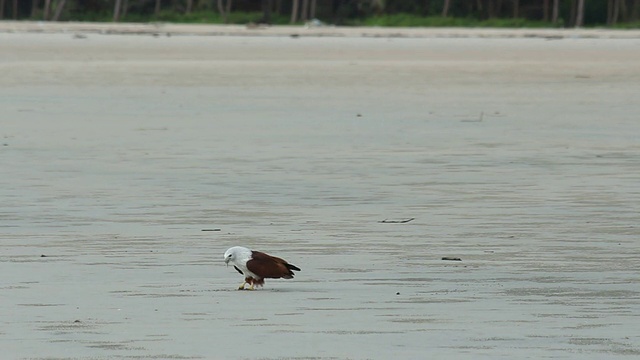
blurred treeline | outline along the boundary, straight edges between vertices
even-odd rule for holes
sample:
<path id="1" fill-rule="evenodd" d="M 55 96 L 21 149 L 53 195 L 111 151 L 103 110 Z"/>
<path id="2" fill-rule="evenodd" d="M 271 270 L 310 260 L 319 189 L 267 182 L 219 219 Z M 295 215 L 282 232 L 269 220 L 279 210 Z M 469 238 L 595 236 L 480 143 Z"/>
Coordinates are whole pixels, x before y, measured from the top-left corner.
<path id="1" fill-rule="evenodd" d="M 640 27 L 640 0 L 0 0 L 0 19 L 64 21 L 117 21 L 140 22 L 164 21 L 172 22 L 225 23 L 270 23 L 275 24 L 302 23 L 316 18 L 315 24 L 390 26 L 483 26 L 506 27 L 563 27 L 586 26 Z"/>

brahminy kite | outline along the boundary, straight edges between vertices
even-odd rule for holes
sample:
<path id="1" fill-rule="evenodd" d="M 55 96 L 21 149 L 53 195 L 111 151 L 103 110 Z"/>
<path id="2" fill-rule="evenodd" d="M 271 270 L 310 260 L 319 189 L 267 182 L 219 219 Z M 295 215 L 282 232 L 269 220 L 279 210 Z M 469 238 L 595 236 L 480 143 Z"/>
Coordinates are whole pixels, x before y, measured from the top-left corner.
<path id="1" fill-rule="evenodd" d="M 301 269 L 280 258 L 272 256 L 262 252 L 251 250 L 245 247 L 235 246 L 227 250 L 224 255 L 224 260 L 227 265 L 231 262 L 236 270 L 240 273 L 245 276 L 244 282 L 239 286 L 238 290 L 244 290 L 245 284 L 250 284 L 249 290 L 254 290 L 254 286 L 264 286 L 264 278 L 279 278 L 290 279 L 294 277 L 293 270 L 297 271 L 301 271 Z"/>

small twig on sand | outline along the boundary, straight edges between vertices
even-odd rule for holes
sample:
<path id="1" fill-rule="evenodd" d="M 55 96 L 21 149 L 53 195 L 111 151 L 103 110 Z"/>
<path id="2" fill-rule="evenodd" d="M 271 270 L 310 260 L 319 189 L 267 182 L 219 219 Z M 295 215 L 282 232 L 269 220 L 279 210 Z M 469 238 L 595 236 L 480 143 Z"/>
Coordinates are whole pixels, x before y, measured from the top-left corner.
<path id="1" fill-rule="evenodd" d="M 455 261 L 462 261 L 461 258 L 457 257 L 442 257 L 442 260 Z"/>
<path id="2" fill-rule="evenodd" d="M 416 218 L 409 218 L 405 219 L 399 219 L 395 220 L 385 219 L 377 222 L 382 223 L 407 223 L 415 219 Z"/>

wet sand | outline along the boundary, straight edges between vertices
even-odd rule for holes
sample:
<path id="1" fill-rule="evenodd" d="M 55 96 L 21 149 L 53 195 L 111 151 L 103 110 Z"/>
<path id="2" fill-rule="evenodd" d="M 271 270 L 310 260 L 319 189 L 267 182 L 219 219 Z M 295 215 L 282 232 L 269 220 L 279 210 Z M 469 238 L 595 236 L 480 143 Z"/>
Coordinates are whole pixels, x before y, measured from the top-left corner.
<path id="1" fill-rule="evenodd" d="M 84 31 L 42 33 L 24 30 L 0 33 L 0 196 L 1 348 L 6 359 L 603 359 L 631 359 L 640 356 L 640 98 L 640 39 L 600 37 L 480 37 L 472 35 L 455 37 L 281 36 L 123 35 Z M 303 269 L 293 280 L 270 280 L 258 291 L 235 291 L 242 277 L 221 261 L 225 249 L 240 244 L 281 256 Z M 416 219 L 400 224 L 379 222 L 407 218 Z M 462 261 L 442 261 L 441 257 L 459 257 Z"/>

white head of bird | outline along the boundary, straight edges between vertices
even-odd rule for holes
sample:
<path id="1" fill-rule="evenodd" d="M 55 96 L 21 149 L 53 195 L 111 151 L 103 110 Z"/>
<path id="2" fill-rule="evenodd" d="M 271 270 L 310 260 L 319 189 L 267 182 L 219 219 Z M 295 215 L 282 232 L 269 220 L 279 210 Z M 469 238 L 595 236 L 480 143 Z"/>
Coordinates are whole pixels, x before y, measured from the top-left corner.
<path id="1" fill-rule="evenodd" d="M 229 248 L 224 255 L 224 260 L 228 267 L 230 261 L 232 264 L 240 264 L 244 263 L 251 258 L 251 250 L 247 248 L 239 246 Z"/>

